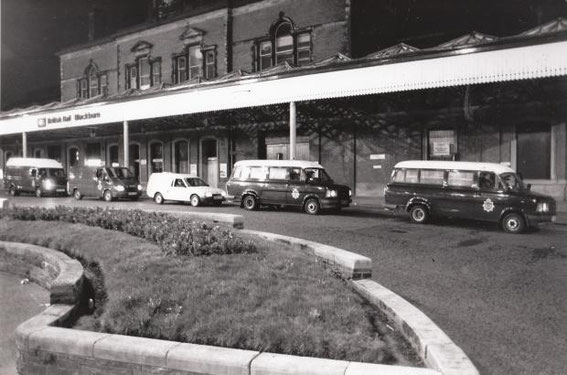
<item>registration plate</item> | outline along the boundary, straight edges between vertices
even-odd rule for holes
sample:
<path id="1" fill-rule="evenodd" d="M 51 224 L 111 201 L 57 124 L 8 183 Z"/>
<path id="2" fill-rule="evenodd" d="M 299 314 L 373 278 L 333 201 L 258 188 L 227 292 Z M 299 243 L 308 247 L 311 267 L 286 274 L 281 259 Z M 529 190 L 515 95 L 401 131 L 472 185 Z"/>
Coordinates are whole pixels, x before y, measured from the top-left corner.
<path id="1" fill-rule="evenodd" d="M 551 218 L 551 222 L 556 222 L 556 217 L 554 214 Z"/>
<path id="2" fill-rule="evenodd" d="M 222 200 L 222 196 L 218 195 L 214 195 L 213 198 L 215 200 Z"/>
<path id="3" fill-rule="evenodd" d="M 348 205 L 349 203 L 349 201 L 347 200 L 341 200 L 341 205 Z"/>
<path id="4" fill-rule="evenodd" d="M 63 188 L 61 189 L 56 189 L 57 192 L 64 192 L 67 190 Z"/>
<path id="5" fill-rule="evenodd" d="M 137 195 L 137 192 L 129 192 L 128 195 L 132 196 Z"/>

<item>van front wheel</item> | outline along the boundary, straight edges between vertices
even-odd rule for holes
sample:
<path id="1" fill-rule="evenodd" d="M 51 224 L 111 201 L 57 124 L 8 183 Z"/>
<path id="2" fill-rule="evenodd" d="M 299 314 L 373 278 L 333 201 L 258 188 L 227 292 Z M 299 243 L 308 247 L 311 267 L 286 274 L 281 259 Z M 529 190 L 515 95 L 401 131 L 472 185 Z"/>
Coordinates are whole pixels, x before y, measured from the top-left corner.
<path id="1" fill-rule="evenodd" d="M 199 196 L 195 194 L 190 197 L 190 202 L 191 206 L 195 207 L 199 206 L 200 202 Z"/>
<path id="2" fill-rule="evenodd" d="M 248 210 L 255 210 L 259 207 L 257 199 L 252 195 L 247 195 L 243 200 L 243 207 Z"/>
<path id="3" fill-rule="evenodd" d="M 524 219 L 521 214 L 515 213 L 510 213 L 504 217 L 502 224 L 503 228 L 506 232 L 515 234 L 522 233 L 525 229 L 526 223 Z"/>
<path id="4" fill-rule="evenodd" d="M 427 208 L 423 205 L 419 204 L 414 206 L 410 209 L 409 215 L 412 222 L 422 224 L 428 221 L 429 215 Z"/>
<path id="5" fill-rule="evenodd" d="M 106 190 L 103 195 L 104 200 L 107 202 L 109 202 L 113 200 L 112 194 L 110 190 Z"/>
<path id="6" fill-rule="evenodd" d="M 74 198 L 77 200 L 81 200 L 83 197 L 79 190 L 80 189 L 75 189 L 73 193 Z"/>
<path id="7" fill-rule="evenodd" d="M 35 196 L 39 198 L 43 197 L 42 196 L 42 192 L 40 188 L 36 188 L 35 192 Z"/>
<path id="8" fill-rule="evenodd" d="M 9 190 L 9 194 L 12 196 L 17 196 L 18 194 L 18 192 L 15 186 L 11 186 Z"/>
<path id="9" fill-rule="evenodd" d="M 306 200 L 304 207 L 305 212 L 312 215 L 317 215 L 320 211 L 320 204 L 318 200 L 313 198 Z"/>

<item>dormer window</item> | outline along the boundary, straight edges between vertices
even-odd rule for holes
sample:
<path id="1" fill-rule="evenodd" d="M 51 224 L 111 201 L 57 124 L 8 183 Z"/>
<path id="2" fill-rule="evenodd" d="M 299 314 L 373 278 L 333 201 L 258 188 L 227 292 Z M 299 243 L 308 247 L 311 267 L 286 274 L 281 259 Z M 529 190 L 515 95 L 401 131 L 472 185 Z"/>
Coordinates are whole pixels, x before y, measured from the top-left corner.
<path id="1" fill-rule="evenodd" d="M 311 63 L 311 35 L 309 29 L 298 30 L 290 18 L 284 16 L 282 11 L 278 20 L 270 28 L 268 37 L 260 39 L 255 42 L 255 60 L 254 67 L 256 71 L 262 71 L 272 66 L 286 62 L 293 66 L 301 66 Z"/>
<path id="2" fill-rule="evenodd" d="M 77 81 L 77 98 L 81 99 L 85 99 L 107 94 L 107 87 L 108 85 L 107 74 L 103 72 L 100 72 L 98 67 L 95 63 L 91 61 L 89 65 L 85 70 L 84 76 Z"/>
<path id="3" fill-rule="evenodd" d="M 150 87 L 161 84 L 161 57 L 154 58 L 150 56 L 153 45 L 144 41 L 139 41 L 131 48 L 131 52 L 136 56 L 136 61 L 131 64 L 127 64 L 125 69 L 126 87 L 128 89 L 137 89 L 144 90 Z"/>

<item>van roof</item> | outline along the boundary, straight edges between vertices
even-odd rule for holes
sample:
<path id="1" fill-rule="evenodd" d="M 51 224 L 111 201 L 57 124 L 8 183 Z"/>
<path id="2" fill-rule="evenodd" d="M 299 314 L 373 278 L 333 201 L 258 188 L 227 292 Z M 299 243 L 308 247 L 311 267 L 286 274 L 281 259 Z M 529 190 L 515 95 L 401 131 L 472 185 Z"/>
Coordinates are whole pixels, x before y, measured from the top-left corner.
<path id="1" fill-rule="evenodd" d="M 417 160 L 401 161 L 395 165 L 395 168 L 406 168 L 429 169 L 467 170 L 488 171 L 498 174 L 507 173 L 515 173 L 515 171 L 506 165 L 496 163 L 478 162 L 452 161 L 439 161 Z"/>
<path id="2" fill-rule="evenodd" d="M 165 177 L 169 177 L 186 178 L 200 178 L 202 177 L 192 174 L 181 173 L 167 172 L 155 172 L 150 175 L 150 177 L 155 175 L 156 177 L 161 176 L 165 178 Z"/>
<path id="3" fill-rule="evenodd" d="M 319 163 L 314 161 L 296 160 L 242 160 L 235 163 L 235 166 L 269 166 L 288 167 L 311 168 L 324 168 Z"/>
<path id="4" fill-rule="evenodd" d="M 63 165 L 59 162 L 55 160 L 51 159 L 41 158 L 33 158 L 11 157 L 6 163 L 6 167 L 24 167 L 47 168 L 63 168 Z"/>

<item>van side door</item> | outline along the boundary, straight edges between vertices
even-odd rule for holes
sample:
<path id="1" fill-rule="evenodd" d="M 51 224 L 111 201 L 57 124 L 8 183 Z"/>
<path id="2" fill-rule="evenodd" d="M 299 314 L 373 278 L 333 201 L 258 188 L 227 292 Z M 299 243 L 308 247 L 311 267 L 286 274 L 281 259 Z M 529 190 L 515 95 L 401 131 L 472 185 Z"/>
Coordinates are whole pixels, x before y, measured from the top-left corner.
<path id="1" fill-rule="evenodd" d="M 475 195 L 478 189 L 476 184 L 477 172 L 468 170 L 449 170 L 447 176 L 446 199 L 447 201 L 445 215 L 450 217 L 461 218 L 471 218 L 474 214 Z"/>
<path id="2" fill-rule="evenodd" d="M 503 190 L 499 190 L 498 178 L 494 172 L 480 171 L 478 175 L 477 185 L 473 194 L 471 211 L 472 219 L 484 221 L 498 222 L 500 218 L 500 213 L 505 207 L 507 199 L 507 195 Z"/>
<path id="3" fill-rule="evenodd" d="M 301 168 L 297 167 L 288 168 L 289 180 L 287 191 L 287 205 L 301 206 L 303 204 L 303 200 L 307 192 L 308 188 L 306 184 L 306 176 L 304 172 Z"/>
<path id="4" fill-rule="evenodd" d="M 36 168 L 29 168 L 29 169 L 26 174 L 22 180 L 22 190 L 24 191 L 31 192 L 35 191 L 36 187 L 36 186 L 40 186 L 40 183 L 38 177 L 38 169 Z"/>
<path id="5" fill-rule="evenodd" d="M 266 184 L 262 190 L 261 195 L 261 199 L 263 203 L 270 204 L 286 204 L 286 196 L 288 188 L 288 169 L 285 167 L 281 167 L 268 167 L 268 179 Z"/>
<path id="6" fill-rule="evenodd" d="M 182 178 L 173 178 L 169 186 L 167 188 L 163 198 L 178 201 L 189 201 L 190 197 L 189 196 L 189 190 L 186 185 Z"/>

